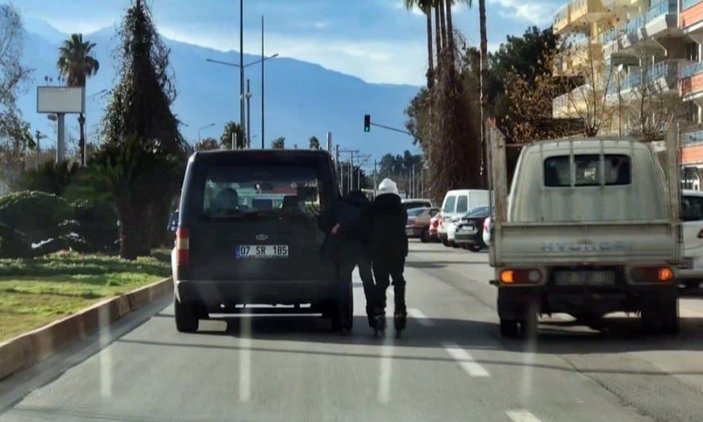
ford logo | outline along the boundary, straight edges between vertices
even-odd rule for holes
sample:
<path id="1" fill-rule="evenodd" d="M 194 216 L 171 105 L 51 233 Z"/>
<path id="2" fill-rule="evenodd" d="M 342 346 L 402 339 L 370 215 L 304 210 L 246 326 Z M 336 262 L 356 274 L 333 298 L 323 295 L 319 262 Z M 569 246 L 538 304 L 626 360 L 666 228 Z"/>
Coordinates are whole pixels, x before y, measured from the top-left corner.
<path id="1" fill-rule="evenodd" d="M 258 234 L 255 239 L 258 241 L 264 241 L 268 240 L 269 236 L 265 234 Z"/>

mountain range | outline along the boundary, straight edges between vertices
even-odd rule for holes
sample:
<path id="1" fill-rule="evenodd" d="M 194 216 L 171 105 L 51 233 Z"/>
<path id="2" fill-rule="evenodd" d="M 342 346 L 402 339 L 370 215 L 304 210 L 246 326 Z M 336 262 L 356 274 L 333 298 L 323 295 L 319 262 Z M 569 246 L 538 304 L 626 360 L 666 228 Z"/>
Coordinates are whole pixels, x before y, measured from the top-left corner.
<path id="1" fill-rule="evenodd" d="M 359 78 L 324 68 L 316 64 L 285 57 L 278 57 L 265 62 L 265 142 L 267 149 L 274 138 L 285 137 L 287 147 L 307 148 L 309 137 L 317 136 L 324 148 L 326 132 L 332 132 L 334 145 L 339 144 L 343 150 L 357 150 L 377 158 L 386 153 L 398 154 L 405 150 L 417 151 L 410 136 L 374 127 L 369 134 L 363 132 L 363 116 L 370 113 L 373 122 L 404 129 L 404 110 L 419 90 L 417 86 L 368 83 Z M 192 143 L 197 142 L 198 136 L 219 138 L 226 120 L 239 121 L 239 69 L 235 67 L 208 62 L 207 59 L 239 63 L 239 54 L 235 51 L 222 51 L 162 38 L 170 51 L 170 62 L 178 95 L 171 108 L 182 123 L 181 132 Z M 29 18 L 25 23 L 23 63 L 34 71 L 18 101 L 24 117 L 32 125 L 32 131 L 39 130 L 49 136 L 41 146 L 51 148 L 56 136 L 55 126 L 45 115 L 36 113 L 36 85 L 59 85 L 56 64 L 59 44 L 68 37 L 44 21 Z M 88 80 L 86 90 L 86 117 L 88 142 L 95 142 L 98 137 L 102 112 L 109 100 L 108 90 L 117 82 L 114 52 L 120 43 L 115 26 L 84 35 L 84 39 L 97 44 L 93 52 L 100 63 L 100 71 Z M 246 77 L 251 79 L 251 127 L 252 145 L 259 146 L 261 142 L 261 67 L 257 64 L 246 68 Z M 67 138 L 78 139 L 77 116 L 67 116 Z M 244 64 L 260 60 L 260 56 L 244 54 Z"/>

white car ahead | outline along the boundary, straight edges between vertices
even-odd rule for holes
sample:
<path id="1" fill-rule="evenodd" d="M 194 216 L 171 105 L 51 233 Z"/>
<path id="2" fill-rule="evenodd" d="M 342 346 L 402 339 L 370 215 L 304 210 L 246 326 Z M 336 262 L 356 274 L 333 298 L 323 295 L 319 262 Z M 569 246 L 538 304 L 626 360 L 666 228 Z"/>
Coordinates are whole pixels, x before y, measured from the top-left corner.
<path id="1" fill-rule="evenodd" d="M 703 280 L 703 192 L 690 190 L 684 190 L 682 196 L 681 216 L 683 232 L 684 248 L 684 257 L 681 263 L 679 274 L 680 280 L 688 287 L 698 287 Z"/>
<path id="2" fill-rule="evenodd" d="M 482 236 L 484 244 L 488 247 L 490 247 L 491 241 L 491 235 L 490 231 L 491 223 L 491 215 L 484 220 L 484 223 L 482 235 Z"/>

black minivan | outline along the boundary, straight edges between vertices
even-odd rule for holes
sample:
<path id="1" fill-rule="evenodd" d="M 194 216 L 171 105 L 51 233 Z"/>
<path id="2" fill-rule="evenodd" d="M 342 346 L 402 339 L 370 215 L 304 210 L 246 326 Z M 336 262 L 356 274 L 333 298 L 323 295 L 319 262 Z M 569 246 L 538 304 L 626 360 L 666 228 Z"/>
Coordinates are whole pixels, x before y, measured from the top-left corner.
<path id="1" fill-rule="evenodd" d="M 176 328 L 184 333 L 198 330 L 199 320 L 208 318 L 209 314 L 249 304 L 288 305 L 310 304 L 313 312 L 318 312 L 331 319 L 333 330 L 351 329 L 352 313 L 352 287 L 340 285 L 333 260 L 325 259 L 322 249 L 325 237 L 320 227 L 321 217 L 339 195 L 333 162 L 326 151 L 285 150 L 229 151 L 196 152 L 190 157 L 181 192 L 176 243 L 173 253 Z"/>

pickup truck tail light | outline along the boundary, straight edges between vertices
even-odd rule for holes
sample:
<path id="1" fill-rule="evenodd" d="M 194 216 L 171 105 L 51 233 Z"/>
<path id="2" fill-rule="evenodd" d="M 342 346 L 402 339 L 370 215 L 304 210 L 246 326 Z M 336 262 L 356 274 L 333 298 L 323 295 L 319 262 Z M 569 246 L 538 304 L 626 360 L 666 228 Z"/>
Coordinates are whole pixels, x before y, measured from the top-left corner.
<path id="1" fill-rule="evenodd" d="M 189 228 L 179 227 L 176 233 L 176 262 L 178 266 L 185 266 L 189 265 Z"/>
<path id="2" fill-rule="evenodd" d="M 670 267 L 640 267 L 632 269 L 631 276 L 635 282 L 644 283 L 669 282 L 674 280 L 674 274 Z"/>
<path id="3" fill-rule="evenodd" d="M 541 282 L 543 278 L 542 272 L 537 269 L 506 269 L 501 271 L 500 278 L 501 283 L 510 285 L 521 284 L 536 284 Z"/>

